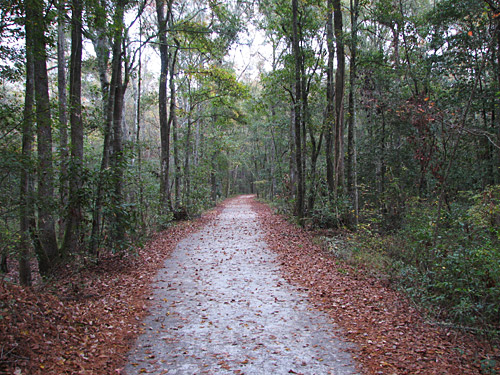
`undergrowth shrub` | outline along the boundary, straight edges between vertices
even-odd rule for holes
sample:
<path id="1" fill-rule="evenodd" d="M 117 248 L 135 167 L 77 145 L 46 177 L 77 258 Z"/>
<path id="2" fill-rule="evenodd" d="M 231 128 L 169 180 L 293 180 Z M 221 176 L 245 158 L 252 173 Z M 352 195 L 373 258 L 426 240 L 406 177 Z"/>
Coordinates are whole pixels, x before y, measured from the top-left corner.
<path id="1" fill-rule="evenodd" d="M 392 280 L 412 298 L 423 305 L 435 316 L 463 326 L 471 327 L 488 332 L 498 338 L 500 327 L 500 246 L 498 221 L 500 212 L 500 187 L 493 187 L 480 194 L 464 193 L 455 201 L 448 204 L 442 213 L 439 224 L 439 229 L 436 236 L 437 202 L 420 201 L 416 199 L 408 202 L 404 215 L 401 229 L 394 233 L 381 235 L 368 224 L 360 225 L 359 229 L 348 242 L 351 249 L 348 259 L 350 263 L 366 265 L 377 273 L 384 274 Z"/>
<path id="2" fill-rule="evenodd" d="M 347 196 L 340 196 L 334 199 L 331 199 L 327 196 L 319 196 L 313 210 L 309 214 L 311 225 L 317 228 L 339 228 L 345 226 L 349 221 L 349 215 L 351 208 L 350 201 Z"/>

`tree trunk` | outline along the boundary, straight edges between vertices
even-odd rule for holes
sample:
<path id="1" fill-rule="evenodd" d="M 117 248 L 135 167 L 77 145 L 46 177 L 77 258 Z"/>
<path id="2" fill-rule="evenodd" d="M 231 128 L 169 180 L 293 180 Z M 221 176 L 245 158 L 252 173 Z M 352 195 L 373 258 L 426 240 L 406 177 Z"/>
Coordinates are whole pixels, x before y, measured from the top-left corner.
<path id="1" fill-rule="evenodd" d="M 174 177 L 174 204 L 175 210 L 178 210 L 180 205 L 180 190 L 181 168 L 179 157 L 178 132 L 178 126 L 176 106 L 176 90 L 174 78 L 175 78 L 175 67 L 177 59 L 178 43 L 174 51 L 171 55 L 170 80 L 170 102 L 169 127 L 172 129 L 173 135 L 174 169 L 175 172 Z"/>
<path id="2" fill-rule="evenodd" d="M 290 198 L 296 199 L 297 193 L 297 182 L 296 159 L 295 135 L 294 128 L 295 111 L 295 107 L 293 104 L 291 107 L 290 114 L 288 130 L 289 148 L 290 149 L 288 162 L 289 166 L 289 174 L 288 189 Z M 293 84 L 292 89 L 293 91 Z"/>
<path id="3" fill-rule="evenodd" d="M 188 81 L 188 88 L 187 119 L 187 131 L 185 141 L 185 145 L 184 174 L 184 200 L 187 210 L 191 209 L 190 208 L 190 191 L 191 187 L 190 182 L 190 166 L 191 144 L 191 132 L 192 126 L 191 113 L 192 109 L 191 104 L 191 99 L 190 86 Z"/>
<path id="4" fill-rule="evenodd" d="M 298 0 L 292 0 L 292 47 L 295 64 L 295 84 L 294 121 L 295 151 L 295 160 L 297 171 L 297 192 L 295 212 L 301 223 L 304 215 L 304 178 L 302 164 L 302 141 L 301 132 L 302 120 L 301 111 L 302 107 L 301 102 L 302 97 L 301 62 L 302 61 L 299 42 L 298 23 Z"/>
<path id="5" fill-rule="evenodd" d="M 359 209 L 357 181 L 357 164 L 355 136 L 356 115 L 355 98 L 355 94 L 357 70 L 357 25 L 359 13 L 359 4 L 358 0 L 350 0 L 351 20 L 351 53 L 349 77 L 348 130 L 348 136 L 347 145 L 348 149 L 347 156 L 347 190 L 352 204 L 354 216 L 352 222 L 356 227 L 358 225 Z"/>
<path id="6" fill-rule="evenodd" d="M 308 102 L 308 92 L 306 82 L 306 76 L 305 72 L 304 59 L 302 55 L 301 46 L 298 48 L 301 52 L 300 70 L 301 90 L 301 97 L 300 101 L 301 105 L 301 138 L 302 146 L 301 150 L 302 154 L 302 185 L 300 188 L 302 192 L 303 198 L 303 216 L 307 215 L 306 197 L 307 189 L 306 191 L 307 175 L 307 159 L 308 155 L 307 142 L 307 136 L 306 123 L 309 123 Z M 301 32 L 299 27 L 299 41 L 301 37 Z"/>
<path id="7" fill-rule="evenodd" d="M 67 226 L 65 234 L 63 249 L 65 253 L 74 252 L 80 247 L 79 243 L 82 230 L 81 226 L 83 220 L 81 191 L 82 187 L 83 157 L 84 156 L 83 143 L 84 138 L 83 131 L 81 95 L 82 43 L 82 4 L 80 0 L 72 0 L 72 27 L 71 36 L 72 40 L 71 51 L 70 74 L 70 107 L 71 141 L 70 191 L 69 200 Z"/>
<path id="8" fill-rule="evenodd" d="M 138 168 L 136 181 L 139 188 L 139 216 L 141 219 L 141 223 L 145 223 L 144 210 L 144 188 L 142 178 L 142 150 L 140 134 L 141 130 L 141 98 L 142 94 L 141 90 L 142 82 L 142 47 L 139 47 L 138 67 L 137 78 L 137 86 L 136 91 L 137 95 L 136 99 L 135 124 L 135 138 L 137 157 L 137 168 Z M 142 23 L 142 19 L 139 19 L 140 24 L 139 35 L 139 40 L 140 46 L 142 43 L 142 36 L 143 30 Z"/>
<path id="9" fill-rule="evenodd" d="M 218 204 L 217 203 L 217 188 L 216 167 L 216 160 L 219 152 L 215 151 L 211 161 L 210 179 L 211 189 L 211 199 L 214 205 Z"/>
<path id="10" fill-rule="evenodd" d="M 169 169 L 170 147 L 170 130 L 167 113 L 167 86 L 169 63 L 167 36 L 167 22 L 169 15 L 165 16 L 164 12 L 165 0 L 156 0 L 156 7 L 158 23 L 158 29 L 159 47 L 161 63 L 159 87 L 159 111 L 160 133 L 161 149 L 160 164 L 160 210 L 161 214 L 165 214 L 171 210 L 169 182 Z"/>
<path id="11" fill-rule="evenodd" d="M 277 182 L 276 175 L 276 165 L 279 169 L 279 161 L 277 157 L 277 151 L 274 139 L 274 135 L 273 126 L 270 129 L 271 140 L 270 141 L 270 169 L 271 179 L 269 195 L 268 199 L 273 201 L 276 194 L 276 186 Z M 274 104 L 271 104 L 270 108 L 271 114 L 271 118 L 274 120 L 276 117 L 276 112 Z M 282 174 L 277 174 L 280 176 Z"/>
<path id="12" fill-rule="evenodd" d="M 41 246 L 38 255 L 40 273 L 44 276 L 49 276 L 58 258 L 58 251 L 53 213 L 54 183 L 54 178 L 52 150 L 52 124 L 50 106 L 45 31 L 44 4 L 41 0 L 27 0 L 26 7 L 27 22 L 31 23 L 33 38 L 35 90 L 37 130 L 38 170 L 38 236 Z"/>
<path id="13" fill-rule="evenodd" d="M 109 33 L 107 31 L 106 6 L 106 0 L 101 0 L 99 5 L 92 8 L 94 11 L 92 15 L 94 22 L 94 35 L 92 41 L 96 55 L 97 65 L 101 87 L 102 103 L 102 108 L 103 114 L 105 114 L 108 103 L 109 84 L 108 69 L 110 45 Z"/>
<path id="14" fill-rule="evenodd" d="M 59 0 L 58 5 L 58 39 L 57 44 L 58 88 L 59 129 L 60 157 L 60 198 L 61 206 L 65 207 L 67 203 L 69 189 L 68 166 L 68 154 L 67 110 L 66 79 L 65 42 L 65 37 L 64 18 L 66 13 L 65 10 L 65 1 Z M 64 231 L 63 225 L 60 232 Z"/>
<path id="15" fill-rule="evenodd" d="M 326 94 L 326 100 L 327 100 L 324 120 L 326 149 L 326 166 L 327 182 L 329 193 L 333 194 L 335 183 L 335 175 L 333 157 L 334 153 L 333 148 L 335 116 L 334 93 L 334 59 L 335 55 L 333 25 L 333 8 L 334 10 L 333 0 L 328 0 L 327 31 L 327 48 L 328 54 L 327 71 Z"/>
<path id="16" fill-rule="evenodd" d="M 106 82 L 106 74 L 101 74 L 101 87 L 103 91 L 103 99 L 107 99 L 107 104 L 105 105 L 106 115 L 103 152 L 93 214 L 91 242 L 91 253 L 96 255 L 100 240 L 101 222 L 101 211 L 104 197 L 103 184 L 109 166 L 113 183 L 112 203 L 114 208 L 113 216 L 111 220 L 111 237 L 118 248 L 122 246 L 125 234 L 124 214 L 122 208 L 123 198 L 122 194 L 123 174 L 122 125 L 123 103 L 126 86 L 122 81 L 122 48 L 124 23 L 124 9 L 128 1 L 122 0 L 117 2 L 113 19 L 113 26 L 112 70 L 111 80 L 107 92 L 105 92 Z M 100 51 L 102 61 L 106 60 L 106 51 Z M 101 40 L 106 40 L 103 36 Z M 104 69 L 101 73 L 106 73 Z"/>
<path id="17" fill-rule="evenodd" d="M 124 158 L 122 140 L 122 128 L 123 108 L 125 89 L 125 85 L 122 81 L 122 53 L 124 8 L 127 2 L 122 0 L 117 3 L 115 12 L 114 23 L 114 31 L 112 70 L 112 75 L 110 88 L 110 92 L 113 91 L 115 95 L 109 95 L 114 97 L 112 116 L 112 129 L 113 139 L 112 143 L 113 151 L 110 159 L 113 181 L 113 191 L 112 202 L 114 210 L 114 217 L 112 220 L 112 231 L 111 236 L 118 248 L 122 247 L 125 236 L 125 232 L 124 213 L 122 208 L 123 198 L 123 186 Z"/>
<path id="18" fill-rule="evenodd" d="M 313 131 L 310 127 L 311 151 L 311 171 L 310 180 L 311 180 L 309 189 L 308 202 L 308 212 L 311 213 L 314 209 L 315 200 L 317 195 L 317 181 L 316 170 L 317 162 L 321 149 L 322 142 L 323 136 L 323 132 L 320 133 L 319 139 L 317 143 L 314 137 Z"/>
<path id="19" fill-rule="evenodd" d="M 195 166 L 199 166 L 200 152 L 201 136 L 201 132 L 202 120 L 200 119 L 196 121 L 195 132 L 195 140 L 193 156 L 193 162 Z"/>
<path id="20" fill-rule="evenodd" d="M 379 193 L 379 197 L 383 197 L 386 187 L 386 130 L 385 109 L 383 106 L 381 109 L 382 125 L 380 133 L 379 153 L 380 157 L 378 175 L 379 187 L 378 189 Z M 384 211 L 384 206 L 385 202 L 381 202 L 381 210 Z M 422 172 L 422 177 L 425 181 L 425 171 Z M 421 191 L 425 184 L 421 182 Z"/>
<path id="21" fill-rule="evenodd" d="M 34 172 L 31 166 L 34 139 L 33 130 L 34 102 L 34 73 L 33 60 L 32 37 L 32 26 L 31 22 L 26 22 L 26 76 L 25 103 L 23 115 L 22 156 L 23 168 L 21 169 L 20 184 L 20 232 L 19 255 L 19 280 L 21 285 L 28 286 L 32 284 L 31 271 L 29 260 L 30 256 L 31 244 L 30 237 L 34 232 L 36 224 L 33 199 L 34 195 L 33 176 Z"/>
<path id="22" fill-rule="evenodd" d="M 90 253 L 97 256 L 100 239 L 101 221 L 101 211 L 104 198 L 103 186 L 107 168 L 108 170 L 111 151 L 112 127 L 112 118 L 114 98 L 114 92 L 110 94 L 108 70 L 110 43 L 110 37 L 107 31 L 106 6 L 106 2 L 101 0 L 99 5 L 93 8 L 97 10 L 93 13 L 94 19 L 95 36 L 92 40 L 95 50 L 100 83 L 101 87 L 102 108 L 102 116 L 104 124 L 104 131 L 103 150 L 99 175 L 96 188 L 94 205 L 92 216 L 92 225 L 90 249 Z"/>
<path id="23" fill-rule="evenodd" d="M 344 107 L 345 85 L 345 59 L 344 44 L 343 25 L 341 5 L 341 0 L 333 0 L 334 12 L 334 31 L 336 40 L 337 58 L 337 68 L 335 80 L 335 155 L 335 171 L 334 192 L 336 196 L 344 191 Z"/>

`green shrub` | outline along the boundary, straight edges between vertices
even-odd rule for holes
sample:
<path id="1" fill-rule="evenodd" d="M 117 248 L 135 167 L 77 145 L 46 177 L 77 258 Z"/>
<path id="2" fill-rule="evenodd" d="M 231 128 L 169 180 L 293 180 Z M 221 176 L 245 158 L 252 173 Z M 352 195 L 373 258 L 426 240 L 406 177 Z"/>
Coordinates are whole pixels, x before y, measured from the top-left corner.
<path id="1" fill-rule="evenodd" d="M 416 203 L 409 207 L 405 217 L 405 224 L 398 236 L 405 244 L 398 255 L 399 266 L 397 271 L 402 285 L 414 298 L 418 299 L 440 316 L 460 324 L 499 329 L 500 313 L 500 253 L 497 234 L 491 225 L 491 215 L 497 214 L 491 208 L 492 195 L 487 192 L 488 203 L 484 204 L 484 194 L 474 197 L 472 201 L 467 199 L 451 203 L 442 215 L 437 240 L 434 244 L 436 205 L 431 203 Z M 489 218 L 484 219 L 486 215 L 485 207 L 488 207 Z M 493 231 L 495 236 L 490 236 Z"/>
<path id="2" fill-rule="evenodd" d="M 476 195 L 470 193 L 462 194 L 460 199 L 449 203 L 441 215 L 439 231 L 435 237 L 437 202 L 415 199 L 408 202 L 403 218 L 402 228 L 394 234 L 378 234 L 376 223 L 362 223 L 349 241 L 350 252 L 342 251 L 342 257 L 351 264 L 367 266 L 375 272 L 396 281 L 399 286 L 413 299 L 423 305 L 437 317 L 458 324 L 494 332 L 500 330 L 500 242 L 498 238 L 499 228 L 495 223 L 500 212 L 500 188 L 494 187 Z"/>
<path id="3" fill-rule="evenodd" d="M 339 228 L 345 226 L 349 221 L 348 216 L 351 209 L 350 200 L 345 196 L 340 196 L 335 199 L 331 199 L 326 196 L 320 196 L 317 201 L 313 210 L 309 213 L 311 224 L 317 228 Z"/>

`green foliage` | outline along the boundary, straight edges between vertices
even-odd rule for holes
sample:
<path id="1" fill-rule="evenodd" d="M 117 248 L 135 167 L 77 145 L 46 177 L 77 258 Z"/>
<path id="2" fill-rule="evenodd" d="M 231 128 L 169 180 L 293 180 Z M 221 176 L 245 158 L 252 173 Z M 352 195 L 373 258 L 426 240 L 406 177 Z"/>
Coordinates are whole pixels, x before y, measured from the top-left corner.
<path id="1" fill-rule="evenodd" d="M 395 234 L 379 235 L 363 224 L 350 241 L 352 252 L 348 260 L 353 263 L 367 265 L 378 273 L 387 275 L 392 279 L 415 300 L 422 304 L 437 317 L 457 323 L 463 326 L 474 327 L 492 332 L 499 330 L 500 304 L 500 243 L 496 235 L 491 237 L 491 227 L 485 222 L 480 226 L 476 224 L 478 216 L 477 212 L 484 209 L 483 197 L 474 196 L 472 200 L 465 197 L 452 203 L 441 219 L 442 229 L 439 233 L 438 242 L 434 244 L 434 232 L 437 209 L 435 203 L 418 200 L 410 201 L 404 215 L 404 223 L 402 229 Z M 497 191 L 495 187 L 490 191 Z"/>
<path id="2" fill-rule="evenodd" d="M 21 109 L 20 99 L 15 90 L 9 89 L 4 84 L 0 89 L 0 138 L 2 141 L 0 145 L 0 257 L 16 256 L 17 242 L 19 238 L 19 231 L 17 223 L 19 205 L 19 200 L 17 192 L 19 191 L 19 175 L 22 169 L 29 167 L 29 161 L 23 160 L 20 156 L 20 148 L 18 145 L 20 141 L 20 137 L 18 129 L 20 128 Z"/>
<path id="3" fill-rule="evenodd" d="M 314 227 L 323 228 L 341 228 L 347 225 L 349 221 L 349 215 L 351 212 L 351 203 L 348 197 L 341 195 L 336 198 L 330 198 L 327 196 L 320 196 L 317 201 L 313 210 L 309 214 L 311 223 Z"/>
<path id="4" fill-rule="evenodd" d="M 500 240 L 500 185 L 490 186 L 480 193 L 473 196 L 473 204 L 468 211 L 468 214 L 473 224 L 480 230 L 487 231 L 492 235 L 493 239 Z"/>
<path id="5" fill-rule="evenodd" d="M 18 43 L 23 37 L 24 31 L 21 25 L 22 20 L 23 8 L 22 2 L 18 1 L 14 1 L 0 0 L 0 9 L 3 9 L 0 13 L 0 79 L 15 82 L 21 79 L 24 71 L 24 43 Z"/>

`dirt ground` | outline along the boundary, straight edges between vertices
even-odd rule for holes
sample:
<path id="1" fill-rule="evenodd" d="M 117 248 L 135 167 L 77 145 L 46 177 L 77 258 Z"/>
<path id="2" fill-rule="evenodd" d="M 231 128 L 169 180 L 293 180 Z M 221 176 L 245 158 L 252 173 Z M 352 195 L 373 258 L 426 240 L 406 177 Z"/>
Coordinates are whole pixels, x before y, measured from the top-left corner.
<path id="1" fill-rule="evenodd" d="M 150 314 L 144 322 L 144 331 L 131 350 L 125 372 L 130 375 L 143 373 L 162 374 L 353 374 L 358 372 L 349 351 L 349 344 L 341 340 L 341 335 L 326 314 L 313 308 L 305 293 L 282 279 L 277 258 L 264 241 L 258 218 L 250 203 L 251 196 L 242 196 L 230 201 L 218 217 L 180 243 L 157 276 L 150 299 Z"/>

